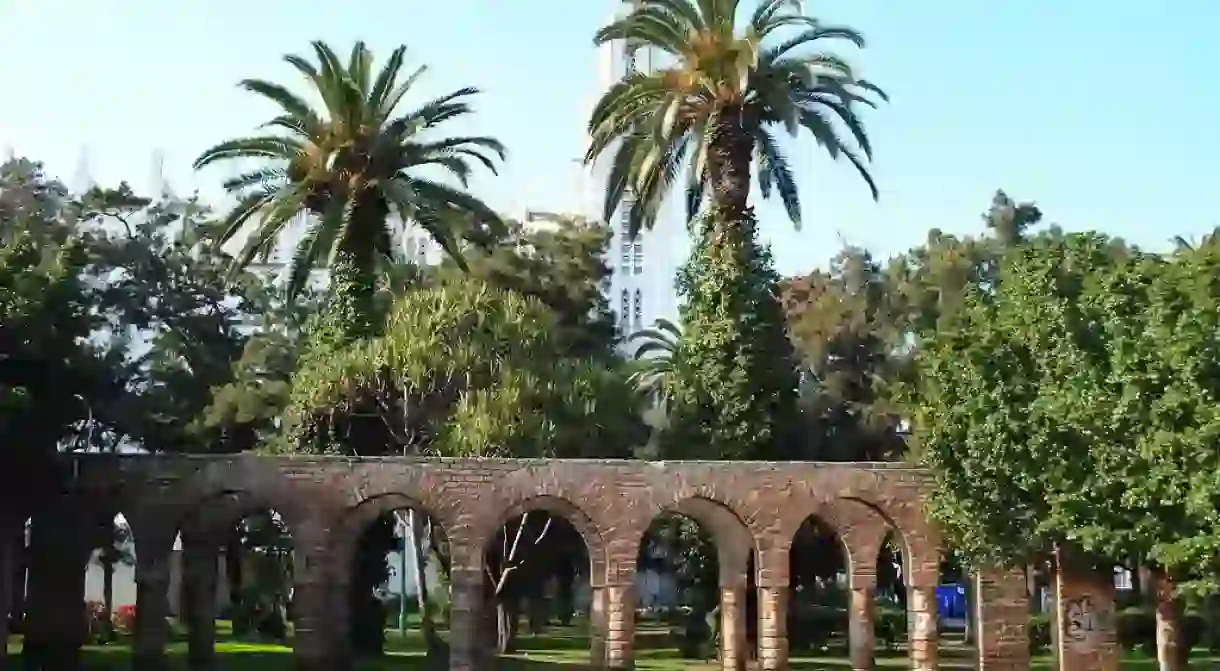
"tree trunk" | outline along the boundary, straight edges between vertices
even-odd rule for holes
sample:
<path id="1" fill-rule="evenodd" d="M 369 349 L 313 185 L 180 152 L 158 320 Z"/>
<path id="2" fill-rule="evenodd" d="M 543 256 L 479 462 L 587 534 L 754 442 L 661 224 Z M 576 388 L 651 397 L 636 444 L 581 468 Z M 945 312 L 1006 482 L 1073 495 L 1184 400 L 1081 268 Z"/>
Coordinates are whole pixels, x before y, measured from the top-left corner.
<path id="1" fill-rule="evenodd" d="M 1134 573 L 1138 574 L 1138 579 L 1140 586 L 1141 603 L 1147 605 L 1155 603 L 1156 599 L 1156 578 L 1148 566 L 1141 563 L 1139 563 Z"/>
<path id="2" fill-rule="evenodd" d="M 376 312 L 376 272 L 363 257 L 368 256 L 361 250 L 339 247 L 330 266 L 329 298 L 327 308 L 326 321 L 331 331 L 327 335 L 334 340 L 327 344 L 337 347 L 343 346 L 354 340 L 370 337 L 375 334 L 378 323 Z"/>
<path id="3" fill-rule="evenodd" d="M 242 561 L 243 553 L 240 538 L 236 529 L 231 530 L 224 547 L 225 571 L 228 584 L 230 612 L 234 636 L 243 636 L 248 633 L 246 625 L 248 619 L 244 614 L 243 593 L 243 568 Z"/>
<path id="4" fill-rule="evenodd" d="M 976 619 L 977 615 L 977 610 L 973 606 L 977 596 L 975 582 L 971 575 L 964 575 L 963 580 L 965 592 L 965 605 L 966 607 L 964 640 L 967 645 L 973 644 L 977 625 Z"/>
<path id="5" fill-rule="evenodd" d="M 716 116 L 709 145 L 708 166 L 716 213 L 725 226 L 748 217 L 747 213 L 752 157 L 752 139 L 745 126 L 743 109 L 739 104 L 721 107 Z"/>
<path id="6" fill-rule="evenodd" d="M 113 584 L 115 557 L 115 552 L 112 541 L 111 547 L 105 548 L 101 555 L 103 574 L 103 600 L 104 622 L 102 623 L 105 641 L 110 642 L 114 641 L 113 616 L 113 599 L 114 593 Z"/>
<path id="7" fill-rule="evenodd" d="M 497 634 L 496 648 L 499 654 L 510 654 L 517 651 L 519 614 L 519 609 L 514 601 L 497 596 L 496 603 L 496 612 Z"/>
<path id="8" fill-rule="evenodd" d="M 389 569 L 384 557 L 395 547 L 394 528 L 394 519 L 392 515 L 383 515 L 375 520 L 360 538 L 356 553 L 354 570 L 350 586 L 350 600 L 352 623 L 350 632 L 352 649 L 363 658 L 379 657 L 384 653 L 385 635 L 385 613 L 383 604 L 373 591 L 387 581 Z"/>
<path id="9" fill-rule="evenodd" d="M 1204 605 L 1204 612 L 1206 621 L 1205 634 L 1205 640 L 1208 650 L 1214 652 L 1220 650 L 1220 595 L 1212 595 L 1205 598 Z"/>
<path id="10" fill-rule="evenodd" d="M 427 574 L 427 555 L 424 544 L 431 545 L 430 522 L 425 516 L 409 510 L 408 519 L 410 523 L 411 537 L 414 554 L 417 605 L 421 618 L 421 633 L 425 641 L 428 655 L 436 655 L 442 653 L 444 648 L 444 641 L 440 639 L 436 632 L 432 603 L 429 597 L 429 588 Z"/>
<path id="11" fill-rule="evenodd" d="M 7 645 L 11 631 L 10 623 L 15 622 L 11 615 L 12 611 L 13 595 L 17 590 L 15 584 L 13 566 L 22 562 L 13 534 L 8 531 L 10 527 L 4 518 L 0 515 L 0 614 L 4 618 L 0 625 L 0 633 Z"/>
<path id="12" fill-rule="evenodd" d="M 1042 602 L 1041 595 L 1038 584 L 1038 568 L 1036 563 L 1030 563 L 1025 566 L 1026 586 L 1030 611 L 1033 615 L 1042 613 Z"/>
<path id="13" fill-rule="evenodd" d="M 1173 580 L 1162 571 L 1154 569 L 1149 574 L 1151 590 L 1154 596 L 1156 620 L 1156 639 L 1158 668 L 1162 671 L 1187 671 L 1187 651 L 1182 644 L 1182 616 L 1181 605 L 1174 591 Z"/>

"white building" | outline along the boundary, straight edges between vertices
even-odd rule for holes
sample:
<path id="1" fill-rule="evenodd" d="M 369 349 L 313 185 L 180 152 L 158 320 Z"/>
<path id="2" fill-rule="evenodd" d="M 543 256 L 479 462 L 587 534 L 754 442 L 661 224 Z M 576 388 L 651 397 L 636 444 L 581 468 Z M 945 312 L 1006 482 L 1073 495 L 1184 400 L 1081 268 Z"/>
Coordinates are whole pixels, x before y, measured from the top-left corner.
<path id="1" fill-rule="evenodd" d="M 626 222 L 625 207 L 621 207 L 611 224 L 615 232 L 608 261 L 613 273 L 607 298 L 617 317 L 620 333 L 627 336 L 641 329 L 651 327 L 656 319 L 663 318 L 676 322 L 678 302 L 674 281 L 679 266 L 684 260 L 689 248 L 681 198 L 670 198 L 664 205 L 654 229 L 641 231 L 634 239 L 630 238 Z M 618 42 L 600 46 L 597 96 L 629 72 L 656 68 L 656 55 L 649 49 L 628 50 Z M 601 219 L 606 180 L 609 170 L 608 155 L 587 172 L 582 188 L 581 198 L 584 216 Z M 620 13 L 627 11 L 626 3 L 616 2 L 621 6 Z"/>

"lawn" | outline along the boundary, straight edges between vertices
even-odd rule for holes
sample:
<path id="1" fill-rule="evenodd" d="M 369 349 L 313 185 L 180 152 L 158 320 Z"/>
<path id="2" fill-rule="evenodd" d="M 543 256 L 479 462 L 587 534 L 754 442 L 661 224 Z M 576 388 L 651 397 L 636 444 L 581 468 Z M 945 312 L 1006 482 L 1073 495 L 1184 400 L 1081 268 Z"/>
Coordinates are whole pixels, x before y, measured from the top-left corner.
<path id="1" fill-rule="evenodd" d="M 573 630 L 557 629 L 547 635 L 522 637 L 520 652 L 501 660 L 495 668 L 513 671 L 574 671 L 588 668 L 588 636 Z M 292 667 L 292 649 L 284 645 L 238 641 L 225 638 L 222 631 L 217 647 L 219 669 L 238 671 L 289 671 Z M 720 668 L 712 661 L 703 662 L 681 659 L 675 649 L 665 647 L 665 631 L 642 629 L 637 632 L 636 668 L 645 671 L 709 671 Z M 359 664 L 357 668 L 365 671 L 392 670 L 408 671 L 428 669 L 422 650 L 422 641 L 412 631 L 402 638 L 392 630 L 388 635 L 389 654 L 381 660 Z M 101 670 L 131 668 L 130 647 L 120 643 L 107 646 L 87 646 L 84 655 L 84 668 Z M 794 657 L 791 667 L 796 671 L 844 671 L 850 668 L 845 656 L 826 655 L 821 657 Z M 973 669 L 971 650 L 942 641 L 940 669 Z M 186 643 L 178 635 L 167 649 L 168 669 L 186 669 Z M 907 668 L 907 658 L 899 651 L 878 651 L 878 668 Z M 1152 671 L 1157 668 L 1156 661 L 1142 656 L 1132 656 L 1124 661 L 1123 669 Z M 1192 669 L 1214 669 L 1220 667 L 1220 656 L 1198 656 L 1192 662 Z M 20 639 L 13 639 L 8 644 L 9 662 L 16 663 L 20 658 Z M 1050 661 L 1044 657 L 1035 660 L 1032 669 L 1052 669 Z"/>

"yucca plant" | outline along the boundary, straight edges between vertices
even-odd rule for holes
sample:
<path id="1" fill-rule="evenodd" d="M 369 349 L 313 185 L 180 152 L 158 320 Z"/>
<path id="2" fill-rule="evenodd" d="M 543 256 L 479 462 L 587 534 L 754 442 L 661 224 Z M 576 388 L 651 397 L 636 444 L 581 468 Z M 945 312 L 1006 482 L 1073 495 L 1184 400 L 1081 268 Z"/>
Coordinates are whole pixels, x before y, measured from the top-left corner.
<path id="1" fill-rule="evenodd" d="M 653 225 L 661 204 L 685 166 L 688 215 L 692 219 L 702 206 L 707 186 L 723 227 L 745 222 L 753 158 L 757 156 L 758 184 L 765 198 L 777 191 L 794 226 L 802 221 L 798 189 L 775 132 L 780 130 L 793 137 L 806 130 L 832 158 L 843 157 L 855 167 L 875 197 L 878 191 L 866 165 L 873 148 L 857 112 L 859 104 L 874 106 L 887 97 L 878 87 L 858 77 L 844 59 L 817 48 L 831 40 L 844 40 L 862 48 L 865 39 L 853 28 L 826 25 L 801 13 L 801 0 L 761 0 L 744 26 L 736 22 L 742 0 L 635 0 L 630 13 L 597 31 L 595 45 L 621 40 L 628 51 L 650 49 L 672 63 L 651 72 L 630 72 L 607 90 L 595 107 L 589 123 L 591 143 L 586 156 L 587 163 L 613 148 L 603 214 L 608 221 L 620 205 L 626 205 L 632 233 Z"/>
<path id="2" fill-rule="evenodd" d="M 372 318 L 378 261 L 392 256 L 395 227 L 413 222 L 426 230 L 445 251 L 460 260 L 463 239 L 478 241 L 503 226 L 497 214 L 466 190 L 469 176 L 479 164 L 494 172 L 506 153 L 498 139 L 481 136 L 438 137 L 435 133 L 444 122 L 472 113 L 469 100 L 479 91 L 465 87 L 401 113 L 398 108 L 426 69 L 421 66 L 403 77 L 405 46 L 395 49 L 378 73 L 373 70 L 373 55 L 362 42 L 356 42 L 345 64 L 325 42 L 312 43 L 316 63 L 292 54 L 284 59 L 305 78 L 320 108 L 280 84 L 256 79 L 243 80 L 239 86 L 278 105 L 280 113 L 262 125 L 267 134 L 229 140 L 206 150 L 195 162 L 196 169 L 233 159 L 256 159 L 264 165 L 225 182 L 225 188 L 239 199 L 218 230 L 218 241 L 223 245 L 251 224 L 250 235 L 234 262 L 237 269 L 269 256 L 285 228 L 304 213 L 312 216 L 298 245 L 290 269 L 289 290 L 294 296 L 306 283 L 312 269 L 329 264 L 332 302 L 329 310 L 350 321 L 353 332 Z"/>

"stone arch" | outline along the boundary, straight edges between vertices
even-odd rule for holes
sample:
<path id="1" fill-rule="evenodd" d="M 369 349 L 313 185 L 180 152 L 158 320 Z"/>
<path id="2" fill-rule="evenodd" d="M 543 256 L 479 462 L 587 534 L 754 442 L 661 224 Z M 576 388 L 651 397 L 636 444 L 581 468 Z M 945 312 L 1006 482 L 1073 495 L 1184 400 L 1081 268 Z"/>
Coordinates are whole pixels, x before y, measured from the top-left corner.
<path id="1" fill-rule="evenodd" d="M 653 501 L 658 513 L 687 500 L 703 500 L 721 508 L 746 528 L 755 554 L 755 573 L 759 586 L 786 585 L 788 573 L 788 552 L 792 535 L 782 532 L 786 512 L 780 508 L 781 501 L 765 496 L 740 497 L 737 492 L 753 492 L 755 484 L 752 477 L 734 477 L 734 473 L 702 471 L 698 480 L 681 476 L 677 485 L 664 486 L 659 482 L 653 486 Z M 651 515 L 638 534 L 637 541 L 641 539 L 651 519 Z"/>
<path id="2" fill-rule="evenodd" d="M 332 549 L 335 554 L 333 561 L 334 568 L 344 576 L 353 564 L 360 537 L 371 524 L 387 513 L 403 509 L 409 509 L 425 514 L 440 525 L 442 533 L 449 539 L 451 544 L 457 545 L 451 535 L 453 533 L 445 523 L 444 519 L 433 510 L 415 497 L 395 492 L 387 492 L 369 496 L 346 509 L 339 518 Z"/>
<path id="3" fill-rule="evenodd" d="M 451 538 L 464 536 L 465 495 L 453 489 L 454 484 L 444 472 L 427 468 L 405 470 L 374 468 L 356 469 L 333 482 L 331 488 L 343 502 L 340 515 L 346 518 L 353 511 L 372 502 L 381 500 L 377 505 L 382 513 L 401 507 L 408 507 L 425 512 L 440 524 Z M 401 505 L 386 507 L 393 500 L 402 501 Z M 391 499 L 380 500 L 388 495 Z"/>
<path id="4" fill-rule="evenodd" d="M 817 518 L 827 525 L 833 532 L 846 560 L 848 575 L 874 575 L 878 553 L 887 533 L 893 525 L 874 507 L 855 499 L 837 498 L 812 510 L 809 516 Z"/>
<path id="5" fill-rule="evenodd" d="M 530 512 L 545 512 L 564 519 L 575 529 L 584 541 L 590 562 L 590 578 L 595 581 L 605 576 L 608 562 L 608 546 L 596 522 L 581 508 L 565 498 L 549 494 L 540 494 L 519 500 L 492 518 L 487 525 L 480 525 L 480 533 L 472 537 L 471 552 L 477 552 L 480 563 L 486 546 L 495 536 L 501 527 L 517 517 Z"/>
<path id="6" fill-rule="evenodd" d="M 290 535 L 295 532 L 300 520 L 287 514 L 283 506 L 276 500 L 257 493 L 244 490 L 223 490 L 206 493 L 194 500 L 178 521 L 178 531 L 183 535 L 184 544 L 188 539 L 208 542 L 219 541 L 238 523 L 250 515 L 264 511 L 274 510 L 279 514 Z"/>
<path id="7" fill-rule="evenodd" d="M 809 486 L 829 494 L 820 496 L 814 492 L 815 502 L 820 507 L 845 505 L 837 501 L 850 501 L 867 507 L 882 519 L 895 534 L 901 546 L 908 575 L 914 579 L 935 582 L 941 551 L 939 534 L 923 513 L 923 494 L 927 477 L 922 471 L 908 468 L 848 466 L 844 467 L 822 468 L 810 481 Z M 785 522 L 791 524 L 795 521 L 790 518 Z"/>
<path id="8" fill-rule="evenodd" d="M 184 488 L 191 494 L 179 503 L 178 523 L 184 528 L 193 523 L 210 522 L 206 527 L 192 531 L 213 531 L 218 524 L 222 529 L 235 524 L 248 514 L 262 510 L 275 510 L 292 533 L 306 524 L 310 515 L 311 498 L 307 492 L 301 491 L 283 474 L 279 460 L 267 460 L 254 455 L 243 455 L 238 457 L 208 464 L 197 472 Z M 219 505 L 215 511 L 209 511 L 209 506 Z"/>
<path id="9" fill-rule="evenodd" d="M 716 547 L 720 574 L 721 587 L 733 586 L 748 574 L 750 558 L 757 550 L 756 538 L 747 525 L 735 511 L 723 502 L 700 495 L 681 498 L 674 504 L 662 506 L 659 512 L 675 513 L 692 519 L 711 534 Z M 644 542 L 642 532 L 637 544 Z"/>
<path id="10" fill-rule="evenodd" d="M 562 517 L 574 527 L 585 542 L 590 561 L 590 580 L 596 585 L 615 577 L 611 573 L 623 573 L 625 579 L 634 571 L 634 555 L 629 560 L 621 550 L 625 518 L 619 502 L 627 500 L 620 496 L 607 497 L 603 481 L 578 468 L 568 470 L 531 462 L 491 482 L 488 495 L 480 498 L 476 507 L 471 510 L 471 525 L 470 542 L 472 566 L 481 572 L 485 547 L 506 522 L 530 510 L 543 510 Z"/>
<path id="11" fill-rule="evenodd" d="M 922 584 L 935 585 L 939 575 L 939 567 L 942 551 L 939 534 L 924 516 L 920 508 L 921 498 L 913 492 L 907 491 L 902 499 L 882 498 L 888 505 L 879 505 L 876 499 L 848 496 L 842 499 L 868 507 L 886 523 L 888 530 L 892 531 L 900 546 L 905 580 L 911 584 Z"/>

